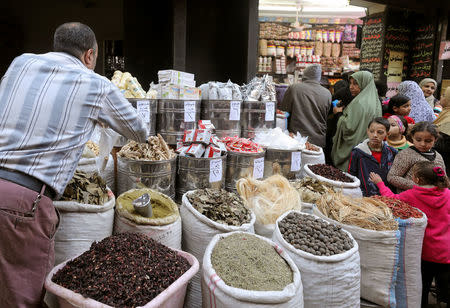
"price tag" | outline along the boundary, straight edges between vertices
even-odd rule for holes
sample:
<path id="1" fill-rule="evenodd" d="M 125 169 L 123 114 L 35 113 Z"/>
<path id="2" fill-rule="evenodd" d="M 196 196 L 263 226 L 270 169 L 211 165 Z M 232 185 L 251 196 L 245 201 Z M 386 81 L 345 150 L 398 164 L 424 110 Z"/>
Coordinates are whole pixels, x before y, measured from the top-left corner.
<path id="1" fill-rule="evenodd" d="M 149 124 L 150 122 L 150 102 L 148 101 L 137 101 L 137 110 L 138 114 L 142 117 L 146 124 Z"/>
<path id="2" fill-rule="evenodd" d="M 254 160 L 253 177 L 254 179 L 258 179 L 263 178 L 264 174 L 264 157 L 262 157 Z"/>
<path id="3" fill-rule="evenodd" d="M 275 103 L 273 102 L 266 102 L 266 106 L 265 121 L 274 121 L 275 113 Z"/>
<path id="4" fill-rule="evenodd" d="M 221 159 L 217 159 L 215 160 L 211 160 L 210 163 L 210 169 L 209 182 L 211 183 L 218 182 L 222 180 L 222 161 Z"/>
<path id="5" fill-rule="evenodd" d="M 299 171 L 301 168 L 301 152 L 292 152 L 291 155 L 291 167 L 290 171 L 295 172 L 295 171 Z"/>
<path id="6" fill-rule="evenodd" d="M 196 109 L 195 102 L 196 101 L 185 101 L 184 104 L 184 122 L 195 122 Z"/>
<path id="7" fill-rule="evenodd" d="M 240 120 L 241 102 L 239 101 L 231 101 L 230 108 L 229 120 L 232 121 L 238 121 Z"/>

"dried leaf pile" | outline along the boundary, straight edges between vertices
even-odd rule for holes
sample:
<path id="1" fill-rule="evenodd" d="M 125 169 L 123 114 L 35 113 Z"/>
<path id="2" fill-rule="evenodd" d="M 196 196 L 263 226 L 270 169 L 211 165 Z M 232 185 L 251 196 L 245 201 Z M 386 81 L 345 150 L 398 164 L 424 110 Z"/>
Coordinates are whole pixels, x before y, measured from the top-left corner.
<path id="1" fill-rule="evenodd" d="M 76 171 L 73 177 L 68 184 L 60 201 L 76 201 L 83 204 L 99 205 L 103 205 L 109 199 L 105 181 L 96 173 L 87 173 Z"/>
<path id="2" fill-rule="evenodd" d="M 366 229 L 380 231 L 398 230 L 398 224 L 394 217 L 390 208 L 382 201 L 372 198 L 352 198 L 339 193 L 323 195 L 321 199 L 317 203 L 317 207 L 322 214 L 331 219 L 343 224 L 357 226 Z"/>
<path id="3" fill-rule="evenodd" d="M 301 210 L 300 196 L 294 188 L 290 184 L 286 178 L 278 174 L 276 174 L 262 181 L 251 178 L 242 178 L 236 183 L 237 190 L 240 195 L 246 202 L 248 206 L 252 209 L 256 216 L 256 221 L 261 224 L 265 225 L 270 224 L 274 224 L 279 216 L 290 210 Z"/>
<path id="4" fill-rule="evenodd" d="M 245 223 L 249 223 L 251 219 L 251 212 L 243 203 L 242 199 L 237 194 L 225 191 L 224 189 L 208 189 L 196 189 L 193 193 L 186 195 L 189 201 L 197 211 L 216 222 L 232 226 L 240 226 Z"/>
<path id="5" fill-rule="evenodd" d="M 301 197 L 302 202 L 311 203 L 316 203 L 320 199 L 323 194 L 330 193 L 334 193 L 335 191 L 332 185 L 310 177 L 305 177 L 305 178 L 291 182 L 291 184 L 299 193 Z"/>
<path id="6" fill-rule="evenodd" d="M 169 148 L 167 144 L 160 134 L 156 136 L 150 136 L 148 139 L 148 143 L 138 143 L 132 140 L 127 143 L 117 154 L 121 157 L 138 160 L 143 160 L 158 161 L 171 159 L 175 157 L 175 154 L 173 150 Z"/>

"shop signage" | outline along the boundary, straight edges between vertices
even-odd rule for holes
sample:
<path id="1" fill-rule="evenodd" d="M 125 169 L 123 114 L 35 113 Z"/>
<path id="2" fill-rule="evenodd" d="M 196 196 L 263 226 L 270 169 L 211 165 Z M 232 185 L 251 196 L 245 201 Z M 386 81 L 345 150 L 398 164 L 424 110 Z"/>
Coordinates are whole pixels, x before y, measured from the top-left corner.
<path id="1" fill-rule="evenodd" d="M 403 52 L 394 51 L 390 51 L 389 56 L 388 69 L 387 82 L 401 82 L 402 80 L 403 65 L 404 61 L 405 53 Z"/>
<path id="2" fill-rule="evenodd" d="M 442 41 L 440 45 L 439 60 L 446 60 L 450 59 L 450 41 Z"/>

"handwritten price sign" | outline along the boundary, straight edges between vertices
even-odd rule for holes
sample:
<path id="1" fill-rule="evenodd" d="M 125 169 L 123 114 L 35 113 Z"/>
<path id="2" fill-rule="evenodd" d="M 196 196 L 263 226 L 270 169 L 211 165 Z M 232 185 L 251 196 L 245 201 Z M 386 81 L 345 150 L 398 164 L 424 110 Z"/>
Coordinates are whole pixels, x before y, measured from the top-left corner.
<path id="1" fill-rule="evenodd" d="M 185 101 L 184 104 L 184 122 L 195 122 L 195 118 L 196 110 L 195 101 Z"/>
<path id="2" fill-rule="evenodd" d="M 146 124 L 149 124 L 150 122 L 150 106 L 149 101 L 137 101 L 136 109 L 137 109 L 138 114 L 142 117 Z"/>
<path id="3" fill-rule="evenodd" d="M 240 120 L 241 108 L 241 102 L 239 101 L 231 101 L 230 105 L 230 109 L 229 120 L 232 121 L 238 121 Z"/>
<path id="4" fill-rule="evenodd" d="M 211 183 L 218 182 L 222 180 L 222 172 L 223 174 L 222 165 L 222 161 L 221 159 L 217 159 L 215 160 L 211 160 L 210 163 L 210 169 L 209 182 Z"/>
<path id="5" fill-rule="evenodd" d="M 273 102 L 266 102 L 266 106 L 265 121 L 274 121 L 275 115 L 275 103 Z"/>
<path id="6" fill-rule="evenodd" d="M 264 157 L 262 157 L 254 160 L 253 177 L 254 179 L 258 179 L 263 178 L 264 174 Z"/>
<path id="7" fill-rule="evenodd" d="M 442 43 L 441 41 L 439 56 L 439 60 L 446 60 L 450 59 L 450 41 L 443 41 Z"/>

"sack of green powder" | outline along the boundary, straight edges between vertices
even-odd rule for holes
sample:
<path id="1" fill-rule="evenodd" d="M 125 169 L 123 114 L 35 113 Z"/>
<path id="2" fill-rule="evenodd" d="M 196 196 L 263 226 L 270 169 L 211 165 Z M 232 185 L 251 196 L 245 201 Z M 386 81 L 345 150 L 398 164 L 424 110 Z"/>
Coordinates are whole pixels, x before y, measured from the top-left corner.
<path id="1" fill-rule="evenodd" d="M 198 191 L 214 193 L 228 194 L 238 197 L 236 194 L 228 192 L 224 190 L 205 189 L 203 190 L 197 190 L 189 191 L 183 195 L 180 209 L 180 213 L 182 218 L 183 237 L 182 242 L 183 246 L 183 250 L 192 254 L 199 260 L 201 266 L 205 250 L 208 244 L 215 235 L 236 231 L 244 231 L 254 233 L 254 225 L 256 218 L 254 214 L 249 210 L 248 222 L 242 224 L 238 226 L 230 225 L 223 222 L 222 223 L 215 221 L 200 213 L 189 200 L 188 196 L 194 196 Z M 193 277 L 188 287 L 186 298 L 186 307 L 202 307 L 201 280 L 199 273 Z M 228 204 L 228 202 L 223 202 L 222 205 Z"/>
<path id="2" fill-rule="evenodd" d="M 181 250 L 181 234 L 182 230 L 181 221 L 177 205 L 173 202 L 171 198 L 157 191 L 146 188 L 141 189 L 133 189 L 123 193 L 117 198 L 116 205 L 116 213 L 114 227 L 114 234 L 129 232 L 144 234 L 166 246 L 176 249 Z M 132 201 L 143 195 L 145 193 L 149 193 L 152 207 L 152 217 L 144 217 L 134 211 Z"/>
<path id="3" fill-rule="evenodd" d="M 288 253 L 300 271 L 303 285 L 305 307 L 317 308 L 324 307 L 360 307 L 360 261 L 357 243 L 349 233 L 316 216 L 294 211 L 289 211 L 278 218 L 272 240 Z"/>
<path id="4" fill-rule="evenodd" d="M 261 236 L 244 232 L 232 232 L 214 236 L 206 249 L 203 260 L 202 275 L 202 286 L 203 308 L 231 308 L 237 307 L 241 308 L 260 307 L 285 308 L 300 308 L 304 307 L 301 275 L 297 267 L 286 251 L 270 240 Z"/>
<path id="5" fill-rule="evenodd" d="M 59 227 L 55 235 L 55 265 L 74 257 L 89 249 L 92 243 L 103 239 L 111 235 L 113 230 L 115 197 L 111 190 L 107 189 L 107 197 L 104 203 L 100 204 L 88 204 L 76 201 L 54 201 L 53 204 L 60 214 L 60 222 Z"/>

